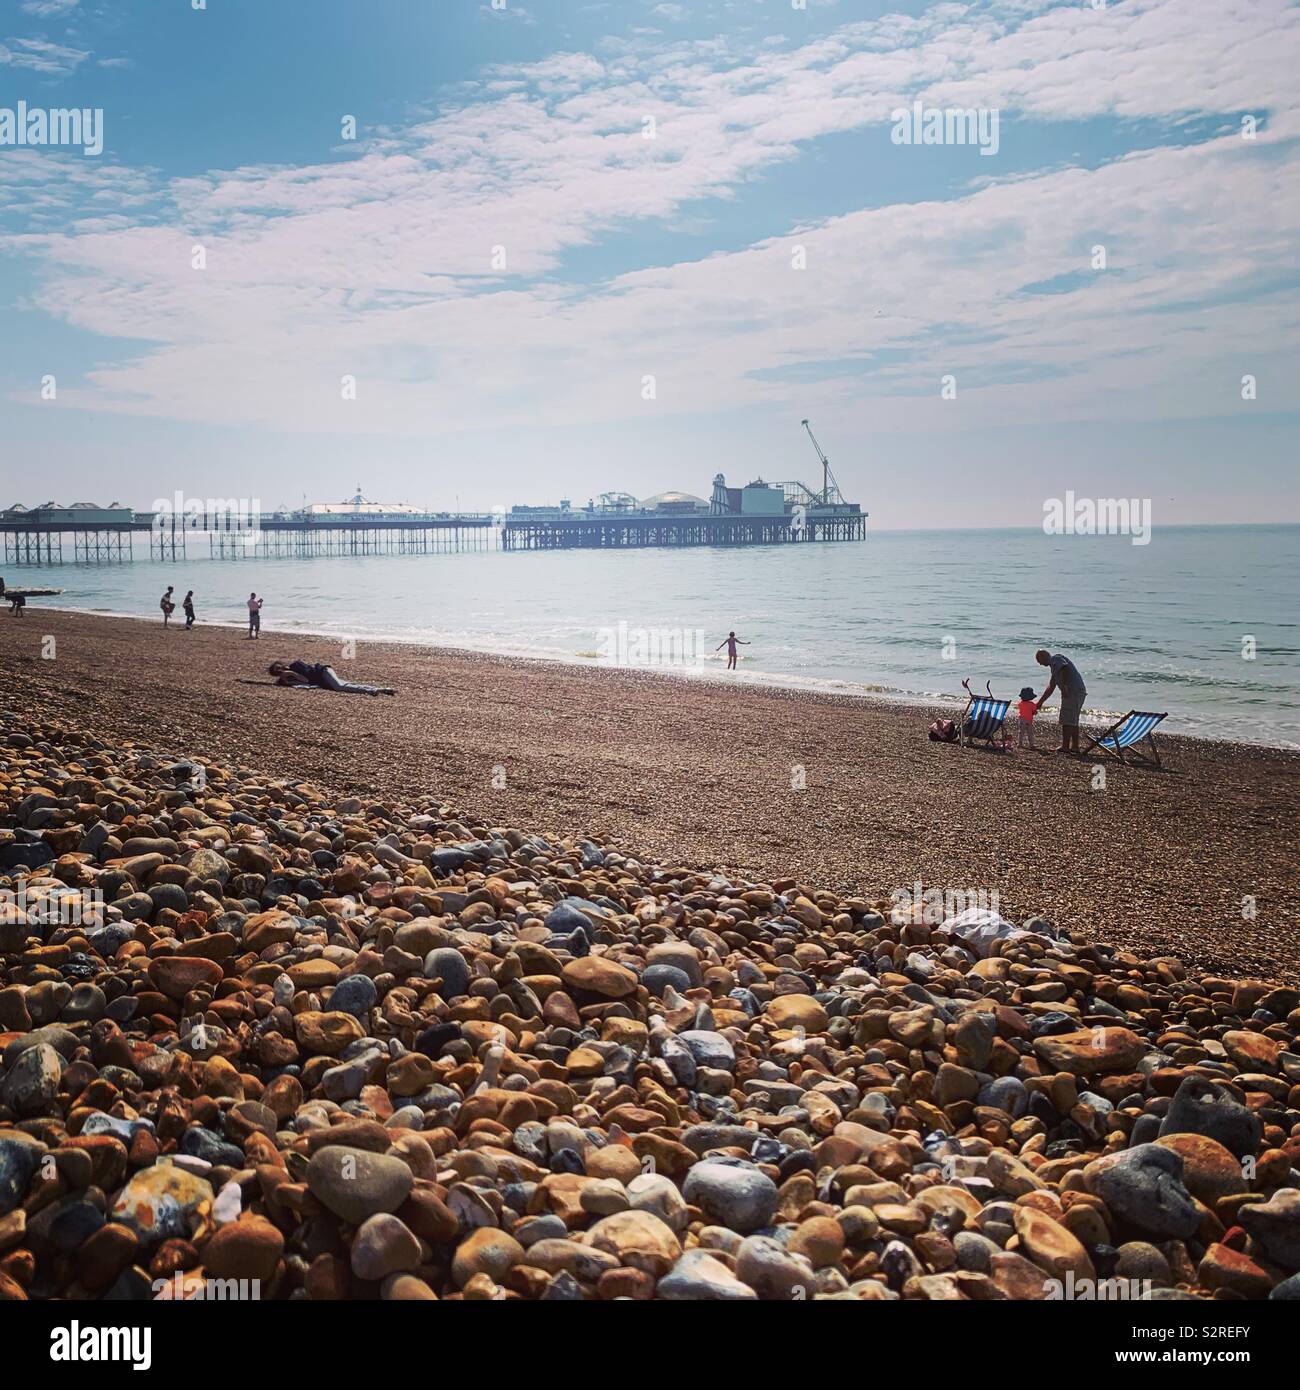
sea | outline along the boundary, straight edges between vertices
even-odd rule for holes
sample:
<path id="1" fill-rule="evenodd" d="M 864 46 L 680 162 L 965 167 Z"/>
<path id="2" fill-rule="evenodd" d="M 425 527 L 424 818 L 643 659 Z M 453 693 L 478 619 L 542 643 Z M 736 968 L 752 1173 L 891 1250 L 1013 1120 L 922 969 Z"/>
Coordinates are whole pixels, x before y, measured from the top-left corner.
<path id="1" fill-rule="evenodd" d="M 788 687 L 878 699 L 959 705 L 970 688 L 1015 700 L 1023 686 L 1043 691 L 1045 672 L 1033 659 L 1040 646 L 1071 656 L 1088 685 L 1085 712 L 1099 719 L 1135 708 L 1167 712 L 1169 731 L 1300 748 L 1300 525 L 1159 527 L 1143 545 L 1126 536 L 1048 535 L 1039 530 L 946 530 L 870 532 L 865 541 L 756 547 L 508 552 L 493 548 L 450 553 L 306 558 L 211 558 L 205 540 L 191 535 L 185 560 L 153 562 L 139 537 L 133 564 L 7 566 L 7 583 L 62 587 L 61 597 L 32 601 L 29 621 L 42 604 L 159 620 L 158 600 L 166 585 L 195 590 L 198 622 L 243 625 L 249 591 L 264 595 L 263 634 L 284 634 L 274 647 L 293 657 L 292 632 L 327 633 L 343 643 L 380 639 L 582 664 L 646 667 L 693 679 Z M 744 642 L 735 673 L 717 647 L 731 630 Z"/>

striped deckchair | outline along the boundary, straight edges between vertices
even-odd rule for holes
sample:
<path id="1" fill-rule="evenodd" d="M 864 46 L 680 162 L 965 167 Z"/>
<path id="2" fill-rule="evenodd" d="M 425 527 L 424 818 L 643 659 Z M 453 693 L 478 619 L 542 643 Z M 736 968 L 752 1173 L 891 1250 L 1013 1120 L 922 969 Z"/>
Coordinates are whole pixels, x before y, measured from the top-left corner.
<path id="1" fill-rule="evenodd" d="M 1131 758 L 1139 762 L 1151 762 L 1158 768 L 1162 766 L 1152 731 L 1168 715 L 1161 713 L 1132 710 L 1105 732 L 1094 738 L 1083 752 L 1086 756 L 1094 747 L 1124 763 L 1124 750 L 1128 748 Z M 1136 749 L 1135 745 L 1144 742 L 1150 743 L 1150 753 Z"/>
<path id="2" fill-rule="evenodd" d="M 1003 725 L 1009 711 L 1010 701 L 997 699 L 991 696 L 976 697 L 971 693 L 967 707 L 959 721 L 959 737 L 961 742 L 968 745 L 976 740 L 985 742 L 992 746 L 1000 746 L 1005 739 Z"/>

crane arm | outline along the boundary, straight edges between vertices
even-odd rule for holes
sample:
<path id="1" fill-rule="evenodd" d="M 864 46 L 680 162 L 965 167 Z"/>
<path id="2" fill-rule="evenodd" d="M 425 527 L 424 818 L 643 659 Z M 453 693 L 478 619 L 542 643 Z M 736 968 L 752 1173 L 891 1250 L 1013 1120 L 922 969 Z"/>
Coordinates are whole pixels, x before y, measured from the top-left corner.
<path id="1" fill-rule="evenodd" d="M 830 504 L 832 495 L 831 490 L 833 485 L 838 491 L 838 485 L 835 481 L 831 472 L 829 460 L 819 444 L 812 430 L 809 419 L 804 419 L 802 423 L 806 430 L 823 467 L 823 487 L 820 500 L 825 506 Z"/>

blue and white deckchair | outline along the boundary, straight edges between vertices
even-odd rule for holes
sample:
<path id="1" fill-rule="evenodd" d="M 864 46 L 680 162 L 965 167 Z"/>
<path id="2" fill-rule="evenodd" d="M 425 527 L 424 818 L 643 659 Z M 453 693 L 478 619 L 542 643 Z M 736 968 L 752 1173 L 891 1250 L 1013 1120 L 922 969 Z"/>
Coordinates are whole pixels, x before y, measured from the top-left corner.
<path id="1" fill-rule="evenodd" d="M 1153 734 L 1155 727 L 1167 717 L 1166 713 L 1160 713 L 1132 710 L 1109 729 L 1093 739 L 1083 751 L 1085 755 L 1095 747 L 1124 763 L 1124 750 L 1128 749 L 1135 760 L 1153 762 L 1156 767 L 1162 767 Z M 1144 741 L 1150 744 L 1150 754 L 1135 749 L 1135 745 Z"/>
<path id="2" fill-rule="evenodd" d="M 997 699 L 991 695 L 991 686 L 986 686 L 989 692 L 986 697 L 976 697 L 970 689 L 968 680 L 962 682 L 968 692 L 968 705 L 959 720 L 959 741 L 965 744 L 978 740 L 986 742 L 993 746 L 1005 746 L 1006 737 L 1003 728 L 1010 706 L 1010 701 Z"/>

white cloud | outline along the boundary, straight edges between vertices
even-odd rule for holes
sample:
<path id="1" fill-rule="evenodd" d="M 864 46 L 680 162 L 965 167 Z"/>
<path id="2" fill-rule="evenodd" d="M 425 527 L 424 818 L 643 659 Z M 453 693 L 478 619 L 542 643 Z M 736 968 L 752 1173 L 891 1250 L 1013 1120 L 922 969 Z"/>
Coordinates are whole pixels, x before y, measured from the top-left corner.
<path id="1" fill-rule="evenodd" d="M 537 64 L 487 74 L 495 93 L 385 137 L 355 159 L 301 168 L 251 167 L 159 184 L 145 175 L 52 187 L 36 168 L 24 186 L 41 214 L 20 247 L 43 257 L 42 308 L 92 333 L 158 344 L 95 371 L 87 388 L 60 393 L 70 403 L 127 413 L 295 430 L 435 435 L 492 423 L 564 424 L 637 417 L 642 375 L 658 377 L 657 411 L 703 411 L 787 398 L 857 410 L 881 427 L 949 428 L 957 422 L 1194 414 L 1236 403 L 1225 365 L 1266 357 L 1278 381 L 1294 380 L 1300 297 L 1276 285 L 1297 273 L 1300 126 L 1289 97 L 1300 12 L 1278 0 L 1134 0 L 1120 8 L 1048 10 L 1012 20 L 954 8 L 844 27 L 791 50 L 730 53 L 726 40 L 553 56 Z M 995 105 L 1029 119 L 1114 115 L 1169 121 L 1197 113 L 1272 112 L 1266 134 L 1252 144 L 1233 134 L 1129 154 L 1097 169 L 1050 169 L 976 186 L 952 200 L 871 207 L 801 228 L 791 207 L 787 234 L 734 252 L 622 274 L 594 287 L 563 281 L 563 261 L 629 223 L 660 224 L 707 197 L 724 198 L 820 136 L 846 131 L 887 144 L 889 110 L 920 95 L 930 104 Z M 937 377 L 956 374 L 963 410 L 941 413 Z M 360 378 L 358 401 L 338 400 L 342 373 Z M 1088 252 L 1107 243 L 1110 269 L 1091 272 Z M 195 240 L 207 247 L 208 269 L 189 268 Z M 808 270 L 790 269 L 794 244 L 806 247 Z M 971 154 L 972 181 L 994 164 Z M 657 119 L 656 139 L 641 138 L 645 115 Z"/>
<path id="2" fill-rule="evenodd" d="M 479 5 L 480 12 L 494 18 L 505 20 L 512 19 L 531 26 L 536 25 L 538 21 L 531 11 L 511 0 L 504 0 L 499 4 L 489 3 L 485 1 Z"/>
<path id="3" fill-rule="evenodd" d="M 11 66 L 45 75 L 65 76 L 73 73 L 89 55 L 88 51 L 79 50 L 38 38 L 11 38 L 0 44 L 0 66 Z"/>
<path id="4" fill-rule="evenodd" d="M 66 14 L 77 7 L 79 0 L 24 0 L 20 8 L 25 13 L 40 18 L 54 17 Z"/>

